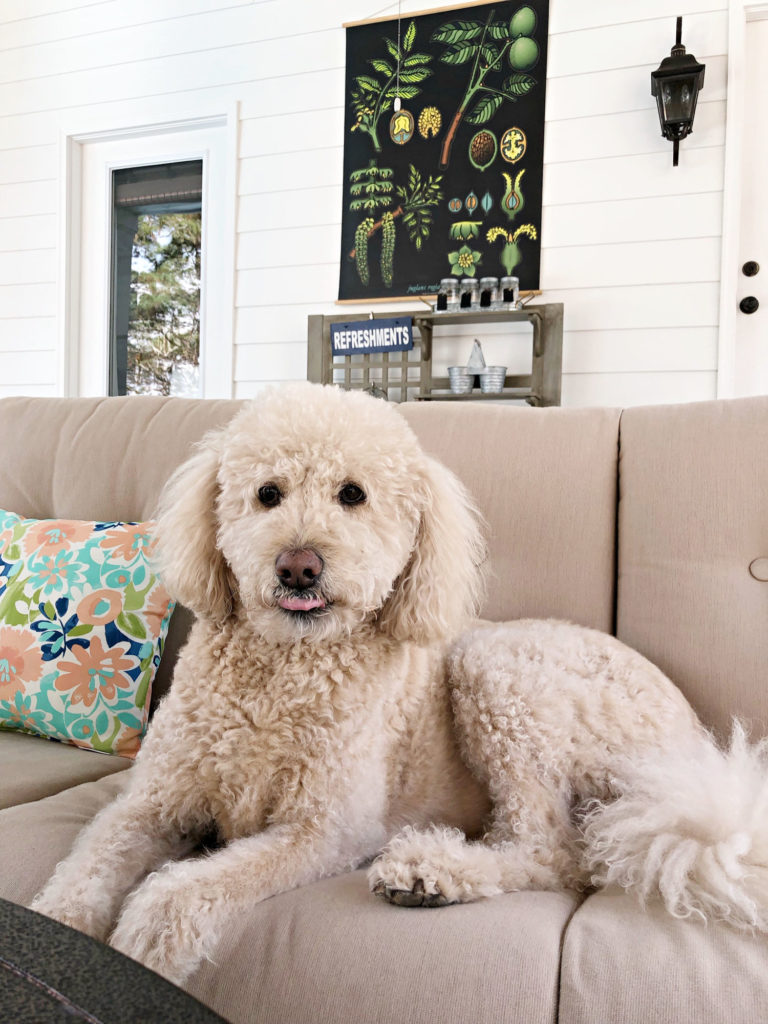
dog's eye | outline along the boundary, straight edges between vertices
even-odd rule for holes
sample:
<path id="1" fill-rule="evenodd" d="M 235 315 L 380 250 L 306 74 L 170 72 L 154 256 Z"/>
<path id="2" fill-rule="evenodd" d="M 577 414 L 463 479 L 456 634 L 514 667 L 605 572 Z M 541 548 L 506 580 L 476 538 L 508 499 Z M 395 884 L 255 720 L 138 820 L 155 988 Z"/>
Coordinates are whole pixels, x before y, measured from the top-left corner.
<path id="1" fill-rule="evenodd" d="M 269 508 L 274 507 L 280 504 L 282 498 L 282 494 L 279 488 L 273 484 L 268 484 L 259 488 L 258 493 L 258 500 L 264 506 Z"/>
<path id="2" fill-rule="evenodd" d="M 344 485 L 340 491 L 338 497 L 342 505 L 351 506 L 362 504 L 366 499 L 366 493 L 356 484 L 351 482 Z"/>

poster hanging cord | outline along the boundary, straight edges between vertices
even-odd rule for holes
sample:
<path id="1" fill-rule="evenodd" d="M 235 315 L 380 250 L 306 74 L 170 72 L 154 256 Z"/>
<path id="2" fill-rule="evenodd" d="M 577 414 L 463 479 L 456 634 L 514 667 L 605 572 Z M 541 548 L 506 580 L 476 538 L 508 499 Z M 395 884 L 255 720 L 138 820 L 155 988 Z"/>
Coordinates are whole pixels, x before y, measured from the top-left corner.
<path id="1" fill-rule="evenodd" d="M 398 55 L 396 71 L 396 94 L 393 106 L 394 111 L 397 112 L 401 109 L 401 99 L 399 93 L 399 83 L 400 59 Z M 397 50 L 399 56 L 401 43 L 401 0 L 398 0 L 397 42 Z"/>

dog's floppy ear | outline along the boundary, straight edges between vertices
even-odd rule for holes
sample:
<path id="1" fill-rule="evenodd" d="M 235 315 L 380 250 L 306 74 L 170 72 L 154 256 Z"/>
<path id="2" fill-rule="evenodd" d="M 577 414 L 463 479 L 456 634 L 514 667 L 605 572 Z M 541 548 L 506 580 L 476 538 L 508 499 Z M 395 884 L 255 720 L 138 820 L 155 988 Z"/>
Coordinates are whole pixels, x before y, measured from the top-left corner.
<path id="1" fill-rule="evenodd" d="M 166 588 L 172 596 L 200 616 L 223 622 L 231 613 L 233 601 L 228 566 L 217 544 L 217 526 L 216 505 L 218 494 L 217 474 L 219 463 L 218 433 L 213 433 L 206 436 L 195 454 L 178 468 L 168 481 L 161 496 L 157 516 L 157 546 L 154 558 Z"/>
<path id="2" fill-rule="evenodd" d="M 380 615 L 380 626 L 397 639 L 424 642 L 452 635 L 477 613 L 485 589 L 482 568 L 486 555 L 486 548 L 482 532 L 483 521 L 468 492 L 454 474 L 432 458 L 425 455 L 416 487 L 421 505 L 421 519 L 415 547 L 408 564 L 398 580 Z"/>

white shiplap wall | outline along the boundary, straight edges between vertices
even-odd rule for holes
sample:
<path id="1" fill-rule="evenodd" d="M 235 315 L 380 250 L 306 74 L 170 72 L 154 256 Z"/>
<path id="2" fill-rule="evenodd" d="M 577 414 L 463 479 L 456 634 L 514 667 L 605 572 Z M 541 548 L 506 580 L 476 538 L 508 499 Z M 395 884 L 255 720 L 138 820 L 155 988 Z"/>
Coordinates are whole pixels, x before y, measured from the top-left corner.
<path id="1" fill-rule="evenodd" d="M 344 50 L 342 22 L 396 12 L 397 4 L 362 0 L 14 0 L 0 2 L 0 393 L 61 394 L 58 372 L 58 139 L 61 126 L 108 116 L 156 122 L 182 98 L 186 107 L 239 100 L 240 116 L 236 323 L 233 394 L 248 397 L 267 381 L 305 377 L 307 314 L 336 311 L 342 182 Z M 718 300 L 726 96 L 727 0 L 551 0 L 543 224 L 542 283 L 546 299 L 566 303 L 563 404 L 633 404 L 713 398 L 716 390 Z M 672 45 L 677 14 L 684 15 L 683 42 L 708 66 L 693 136 L 681 146 L 680 167 L 672 168 L 671 145 L 660 138 L 648 75 Z M 529 357 L 524 335 L 512 346 L 490 331 L 482 335 L 489 361 L 503 361 L 519 373 Z M 468 351 L 468 338 L 456 337 L 443 345 L 443 362 L 461 361 Z M 403 13 L 442 6 L 437 0 L 402 0 Z"/>

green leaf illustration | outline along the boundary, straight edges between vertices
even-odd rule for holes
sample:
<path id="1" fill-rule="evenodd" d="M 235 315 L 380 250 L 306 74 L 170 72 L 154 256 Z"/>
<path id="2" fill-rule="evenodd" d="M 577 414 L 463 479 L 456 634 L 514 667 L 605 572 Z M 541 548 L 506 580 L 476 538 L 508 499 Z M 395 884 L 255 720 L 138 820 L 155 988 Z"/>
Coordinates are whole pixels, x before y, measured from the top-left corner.
<path id="1" fill-rule="evenodd" d="M 465 20 L 461 20 L 440 26 L 433 34 L 431 38 L 433 42 L 439 42 L 449 44 L 471 41 L 479 36 L 482 32 L 483 28 L 482 24 Z"/>
<path id="2" fill-rule="evenodd" d="M 402 68 L 406 69 L 429 63 L 432 59 L 432 55 L 424 54 L 414 54 L 402 61 Z"/>
<path id="3" fill-rule="evenodd" d="M 487 35 L 491 38 L 497 40 L 505 40 L 509 39 L 509 27 L 507 23 L 502 23 L 496 22 L 488 26 Z"/>
<path id="4" fill-rule="evenodd" d="M 441 62 L 451 65 L 458 65 L 466 63 L 475 57 L 477 50 L 477 44 L 459 44 L 450 49 L 445 51 L 441 57 Z"/>
<path id="5" fill-rule="evenodd" d="M 392 68 L 386 61 L 377 58 L 369 61 L 372 67 L 379 73 L 389 77 L 394 73 Z"/>
<path id="6" fill-rule="evenodd" d="M 526 95 L 537 83 L 537 80 L 531 76 L 523 73 L 514 73 L 507 78 L 503 85 L 503 89 L 511 96 L 517 97 Z"/>
<path id="7" fill-rule="evenodd" d="M 402 55 L 398 47 L 393 41 L 388 39 L 384 39 L 385 44 L 387 49 L 390 54 L 396 61 L 400 61 L 402 59 Z"/>
<path id="8" fill-rule="evenodd" d="M 398 96 L 402 99 L 411 99 L 418 95 L 421 91 L 417 86 L 411 85 L 401 85 L 399 89 L 394 85 L 385 92 L 384 97 L 386 100 L 393 99 Z"/>
<path id="9" fill-rule="evenodd" d="M 366 76 L 358 76 L 355 80 L 358 86 L 365 91 L 370 92 L 378 92 L 382 85 L 374 78 Z"/>
<path id="10" fill-rule="evenodd" d="M 493 65 L 499 60 L 499 51 L 491 44 L 484 44 L 481 48 L 482 57 L 490 67 Z"/>
<path id="11" fill-rule="evenodd" d="M 503 97 L 497 94 L 489 94 L 480 99 L 476 104 L 472 111 L 466 117 L 466 121 L 471 124 L 480 125 L 487 123 L 500 107 L 503 101 Z"/>
<path id="12" fill-rule="evenodd" d="M 403 71 L 400 76 L 400 83 L 417 83 L 423 81 L 434 73 L 430 69 L 423 67 L 419 68 L 414 68 L 408 71 Z"/>
<path id="13" fill-rule="evenodd" d="M 416 29 L 415 22 L 411 21 L 405 34 L 403 45 L 406 53 L 411 51 L 416 35 Z"/>

